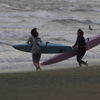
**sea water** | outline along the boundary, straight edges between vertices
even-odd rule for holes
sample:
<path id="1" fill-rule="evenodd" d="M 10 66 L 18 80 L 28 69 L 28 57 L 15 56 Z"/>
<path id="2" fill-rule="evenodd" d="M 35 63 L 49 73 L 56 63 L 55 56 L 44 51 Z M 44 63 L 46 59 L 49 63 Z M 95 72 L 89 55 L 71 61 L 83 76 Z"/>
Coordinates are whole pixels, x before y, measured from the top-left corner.
<path id="1" fill-rule="evenodd" d="M 31 53 L 22 52 L 14 49 L 11 45 L 26 43 L 27 40 L 30 35 L 30 32 L 32 28 L 38 28 L 39 35 L 45 43 L 46 42 L 57 43 L 66 45 L 73 46 L 76 40 L 77 36 L 77 31 L 80 27 L 84 32 L 84 37 L 86 38 L 90 37 L 90 38 L 99 34 L 100 34 L 100 0 L 0 0 L 0 70 L 19 69 L 19 70 L 23 68 L 35 68 L 32 62 L 32 60 Z M 89 65 L 96 64 L 100 64 L 100 45 L 98 45 L 98 46 L 86 52 L 86 53 L 83 59 L 86 61 L 87 59 L 89 64 Z M 61 68 L 62 67 L 67 67 L 75 65 L 78 66 L 78 64 L 75 57 L 70 58 L 70 59 L 62 61 L 62 62 L 51 65 L 50 68 L 54 68 L 54 66 Z M 41 61 L 42 62 L 56 54 L 42 54 Z M 47 66 L 42 66 L 42 68 L 46 69 L 49 67 Z M 89 26 L 90 26 L 95 30 L 89 30 Z"/>

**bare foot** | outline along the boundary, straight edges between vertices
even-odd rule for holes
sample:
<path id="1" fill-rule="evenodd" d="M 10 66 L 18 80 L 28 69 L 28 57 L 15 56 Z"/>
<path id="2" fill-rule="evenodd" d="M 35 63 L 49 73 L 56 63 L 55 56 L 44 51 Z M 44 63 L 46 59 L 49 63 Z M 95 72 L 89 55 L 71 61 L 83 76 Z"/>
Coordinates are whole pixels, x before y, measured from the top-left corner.
<path id="1" fill-rule="evenodd" d="M 37 66 L 36 71 L 40 70 L 39 71 L 43 70 L 39 67 L 38 68 Z"/>

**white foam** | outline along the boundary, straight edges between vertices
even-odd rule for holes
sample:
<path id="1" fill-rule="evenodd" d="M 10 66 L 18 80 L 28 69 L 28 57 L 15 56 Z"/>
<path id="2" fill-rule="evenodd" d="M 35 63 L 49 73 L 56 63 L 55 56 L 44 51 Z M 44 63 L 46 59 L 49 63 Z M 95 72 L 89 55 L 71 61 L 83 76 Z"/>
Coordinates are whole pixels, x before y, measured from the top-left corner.
<path id="1" fill-rule="evenodd" d="M 18 18 L 21 17 L 25 18 L 30 17 L 41 17 L 45 18 L 55 16 L 55 14 L 52 14 L 46 11 L 38 10 L 39 11 L 31 12 L 11 12 L 7 13 L 3 12 L 0 13 L 0 17 L 14 17 Z"/>
<path id="2" fill-rule="evenodd" d="M 10 7 L 8 4 L 2 3 L 1 2 L 0 7 Z"/>

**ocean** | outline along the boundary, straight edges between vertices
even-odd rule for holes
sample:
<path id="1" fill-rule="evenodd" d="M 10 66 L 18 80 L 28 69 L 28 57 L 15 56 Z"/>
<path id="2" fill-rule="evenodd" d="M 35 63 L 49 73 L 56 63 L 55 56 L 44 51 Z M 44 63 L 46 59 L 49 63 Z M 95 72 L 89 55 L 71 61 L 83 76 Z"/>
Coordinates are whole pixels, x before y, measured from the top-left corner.
<path id="1" fill-rule="evenodd" d="M 26 43 L 27 40 L 30 35 L 30 32 L 32 28 L 38 28 L 39 35 L 45 43 L 46 42 L 57 43 L 66 45 L 73 46 L 76 40 L 77 36 L 77 31 L 80 27 L 84 32 L 84 37 L 86 38 L 95 36 L 99 34 L 100 34 L 100 0 L 50 0 L 0 0 L 0 71 L 5 70 L 20 69 L 18 70 L 25 68 L 31 68 L 35 69 L 34 64 L 33 66 L 32 60 L 31 53 L 22 52 L 14 49 L 11 45 Z M 86 53 L 83 59 L 86 61 L 88 60 L 89 65 L 98 64 L 100 64 L 100 45 L 98 45 L 98 46 L 86 52 Z M 60 68 L 64 67 L 66 68 L 70 66 L 78 66 L 78 64 L 76 60 L 76 56 L 64 61 L 51 65 L 52 66 L 41 66 L 44 70 L 48 69 L 50 67 L 51 69 L 56 68 Z M 56 54 L 42 54 L 41 58 L 41 62 L 42 62 Z M 94 29 L 93 30 L 89 30 L 89 26 L 90 26 Z"/>

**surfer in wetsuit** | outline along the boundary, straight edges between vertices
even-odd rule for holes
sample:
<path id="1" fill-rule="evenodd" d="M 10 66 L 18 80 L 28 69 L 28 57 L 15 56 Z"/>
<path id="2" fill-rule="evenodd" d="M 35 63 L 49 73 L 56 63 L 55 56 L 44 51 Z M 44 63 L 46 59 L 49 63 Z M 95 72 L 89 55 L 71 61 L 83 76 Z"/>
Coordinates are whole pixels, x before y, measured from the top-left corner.
<path id="1" fill-rule="evenodd" d="M 80 68 L 81 67 L 83 63 L 85 65 L 88 66 L 87 61 L 85 63 L 82 59 L 86 52 L 86 46 L 85 39 L 83 35 L 84 35 L 84 33 L 80 28 L 77 32 L 78 37 L 77 38 L 76 42 L 73 47 L 73 48 L 77 45 L 78 45 L 78 49 L 77 60 L 79 64 Z"/>
<path id="2" fill-rule="evenodd" d="M 36 69 L 37 70 L 41 70 L 39 63 L 41 55 L 41 50 L 39 46 L 38 45 L 39 41 L 41 44 L 42 42 L 41 38 L 38 37 L 39 33 L 37 32 L 37 28 L 34 28 L 31 30 L 31 34 L 32 36 L 28 38 L 27 43 L 30 43 L 32 48 L 32 54 L 33 64 L 35 65 Z"/>

